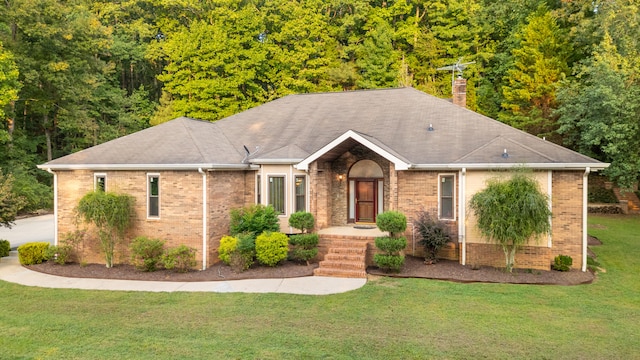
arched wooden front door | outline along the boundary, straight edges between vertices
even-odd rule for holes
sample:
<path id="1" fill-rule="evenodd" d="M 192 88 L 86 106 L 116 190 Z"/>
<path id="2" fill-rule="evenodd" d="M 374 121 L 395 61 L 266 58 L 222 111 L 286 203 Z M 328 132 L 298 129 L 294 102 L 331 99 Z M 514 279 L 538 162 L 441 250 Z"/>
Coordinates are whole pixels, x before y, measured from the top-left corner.
<path id="1" fill-rule="evenodd" d="M 381 168 L 378 164 L 371 160 L 361 160 L 354 164 L 349 171 L 349 222 L 374 223 L 376 220 L 376 216 L 380 211 L 383 199 L 382 200 L 383 180 L 384 176 Z"/>

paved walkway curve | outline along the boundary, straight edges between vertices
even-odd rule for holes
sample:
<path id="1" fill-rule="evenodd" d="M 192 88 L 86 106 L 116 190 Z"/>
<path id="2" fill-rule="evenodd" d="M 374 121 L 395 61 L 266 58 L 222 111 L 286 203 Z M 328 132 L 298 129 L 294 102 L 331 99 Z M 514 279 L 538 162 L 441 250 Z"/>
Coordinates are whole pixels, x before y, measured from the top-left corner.
<path id="1" fill-rule="evenodd" d="M 28 286 L 51 288 L 121 291 L 172 292 L 212 292 L 225 293 L 232 292 L 255 293 L 278 293 L 312 295 L 324 295 L 342 293 L 360 288 L 366 283 L 366 279 L 352 278 L 341 278 L 314 276 L 294 278 L 266 279 L 255 279 L 220 281 L 186 282 L 143 281 L 127 280 L 72 278 L 58 276 L 41 273 L 24 268 L 19 263 L 16 251 L 12 251 L 10 257 L 0 258 L 0 280 Z"/>

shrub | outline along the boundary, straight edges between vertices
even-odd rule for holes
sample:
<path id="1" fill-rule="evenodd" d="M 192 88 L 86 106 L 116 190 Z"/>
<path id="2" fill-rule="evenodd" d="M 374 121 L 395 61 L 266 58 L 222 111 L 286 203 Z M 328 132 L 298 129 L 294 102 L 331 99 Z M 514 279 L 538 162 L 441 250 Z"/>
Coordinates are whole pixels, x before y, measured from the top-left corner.
<path id="1" fill-rule="evenodd" d="M 292 260 L 299 261 L 305 261 L 309 266 L 309 261 L 317 256 L 318 252 L 317 246 L 319 240 L 317 234 L 298 234 L 290 236 L 289 243 L 293 246 L 289 254 L 289 255 Z"/>
<path id="2" fill-rule="evenodd" d="M 196 262 L 195 255 L 197 251 L 196 249 L 189 247 L 185 245 L 180 245 L 180 246 L 173 248 L 167 250 L 162 258 L 163 260 L 164 267 L 169 270 L 174 270 L 178 272 L 184 273 L 189 271 L 196 266 Z"/>
<path id="3" fill-rule="evenodd" d="M 559 271 L 565 272 L 570 270 L 573 262 L 571 257 L 566 255 L 559 255 L 554 258 L 554 260 L 553 269 Z"/>
<path id="4" fill-rule="evenodd" d="M 44 261 L 48 260 L 47 255 L 47 250 L 50 244 L 46 242 L 33 242 L 24 244 L 18 247 L 19 260 L 22 265 L 30 265 L 42 263 Z"/>
<path id="5" fill-rule="evenodd" d="M 240 209 L 235 209 L 231 211 L 230 230 L 232 235 L 236 235 L 242 233 L 251 233 L 256 236 L 266 231 L 279 231 L 280 228 L 278 216 L 273 207 L 258 204 Z"/>
<path id="6" fill-rule="evenodd" d="M 613 190 L 614 189 L 607 189 L 603 187 L 596 187 L 592 188 L 590 187 L 588 191 L 588 203 L 618 203 L 618 200 Z"/>
<path id="7" fill-rule="evenodd" d="M 60 242 L 62 244 L 70 246 L 73 250 L 70 255 L 70 258 L 66 260 L 69 262 L 75 260 L 77 262 L 81 264 L 83 263 L 84 241 L 86 234 L 86 230 L 76 230 L 64 234 Z M 71 257 L 76 257 L 72 260 Z"/>
<path id="8" fill-rule="evenodd" d="M 312 214 L 308 212 L 304 212 L 300 211 L 301 212 L 296 212 L 290 215 L 289 222 L 290 226 L 299 230 L 303 233 L 307 232 L 314 228 L 315 220 Z"/>
<path id="9" fill-rule="evenodd" d="M 218 256 L 221 261 L 228 265 L 230 264 L 230 256 L 232 252 L 236 249 L 238 238 L 233 236 L 223 236 L 220 241 L 220 245 L 218 249 Z"/>
<path id="10" fill-rule="evenodd" d="M 244 271 L 248 269 L 253 265 L 255 256 L 255 239 L 252 234 L 240 234 L 237 239 L 237 245 L 235 250 L 231 252 L 230 257 L 230 265 L 235 272 L 240 272 Z"/>
<path id="11" fill-rule="evenodd" d="M 287 258 L 288 250 L 288 238 L 285 234 L 278 232 L 264 232 L 256 238 L 255 242 L 256 252 L 256 257 L 260 263 L 269 266 L 275 266 Z"/>
<path id="12" fill-rule="evenodd" d="M 56 264 L 63 265 L 67 263 L 70 259 L 74 248 L 70 245 L 61 245 L 59 246 L 48 246 L 46 253 L 46 258 L 49 260 L 53 260 Z"/>
<path id="13" fill-rule="evenodd" d="M 424 247 L 425 253 L 425 262 L 435 262 L 436 260 L 438 251 L 450 240 L 448 230 L 444 222 L 438 220 L 427 211 L 420 211 L 413 223 L 418 235 L 419 240 L 418 243 Z"/>
<path id="14" fill-rule="evenodd" d="M 8 240 L 0 239 L 0 257 L 5 257 L 9 256 L 10 252 L 10 243 Z"/>
<path id="15" fill-rule="evenodd" d="M 162 258 L 164 251 L 164 241 L 157 239 L 150 239 L 144 236 L 139 236 L 134 239 L 129 246 L 131 261 L 134 266 L 139 270 L 151 272 L 157 270 L 157 266 L 162 262 Z"/>
<path id="16" fill-rule="evenodd" d="M 398 255 L 400 251 L 406 247 L 407 243 L 406 237 L 377 237 L 375 240 L 375 244 L 377 248 L 389 255 Z"/>
<path id="17" fill-rule="evenodd" d="M 406 229 L 407 221 L 405 215 L 399 212 L 395 211 L 388 211 L 382 213 L 377 216 L 376 223 L 377 227 L 382 231 L 388 231 L 391 237 L 395 237 L 396 234 L 404 232 Z"/>
<path id="18" fill-rule="evenodd" d="M 399 271 L 404 264 L 404 260 L 405 260 L 404 256 L 396 255 L 378 254 L 374 254 L 374 261 L 378 267 L 387 271 L 399 272 Z"/>

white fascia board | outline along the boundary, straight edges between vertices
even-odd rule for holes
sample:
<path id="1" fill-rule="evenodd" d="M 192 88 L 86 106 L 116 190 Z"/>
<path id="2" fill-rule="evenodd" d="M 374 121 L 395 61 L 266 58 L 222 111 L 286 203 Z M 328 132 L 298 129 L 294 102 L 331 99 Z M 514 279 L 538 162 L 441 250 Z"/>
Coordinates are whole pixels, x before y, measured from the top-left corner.
<path id="1" fill-rule="evenodd" d="M 301 159 L 297 158 L 299 159 L 252 159 L 248 160 L 253 164 L 268 165 L 273 165 L 292 164 L 296 164 L 300 162 L 305 159 Z"/>
<path id="2" fill-rule="evenodd" d="M 37 165 L 39 169 L 48 170 L 196 170 L 201 169 L 209 171 L 222 170 L 254 170 L 258 168 L 257 166 L 246 164 L 79 164 L 67 165 L 45 164 Z"/>
<path id="3" fill-rule="evenodd" d="M 308 171 L 310 163 L 316 160 L 346 140 L 350 138 L 360 143 L 384 158 L 393 163 L 394 163 L 396 170 L 406 170 L 410 169 L 411 165 L 395 156 L 352 130 L 349 130 L 343 134 L 294 166 L 298 170 Z"/>
<path id="4" fill-rule="evenodd" d="M 593 171 L 603 170 L 609 166 L 609 163 L 507 163 L 503 164 L 497 163 L 476 163 L 472 164 L 418 164 L 411 166 L 411 170 L 460 170 L 464 168 L 474 170 L 503 169 L 508 169 L 522 167 L 526 167 L 531 169 L 544 170 L 582 170 L 589 168 Z"/>

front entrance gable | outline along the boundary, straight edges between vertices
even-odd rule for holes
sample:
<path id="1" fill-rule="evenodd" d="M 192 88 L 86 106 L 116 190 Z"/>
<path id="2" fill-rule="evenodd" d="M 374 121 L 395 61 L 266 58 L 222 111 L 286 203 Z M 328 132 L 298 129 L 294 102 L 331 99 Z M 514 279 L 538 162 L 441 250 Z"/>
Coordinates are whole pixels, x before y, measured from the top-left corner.
<path id="1" fill-rule="evenodd" d="M 306 158 L 296 165 L 296 169 L 307 171 L 311 163 L 322 157 L 335 153 L 335 159 L 355 144 L 354 141 L 368 148 L 382 157 L 394 164 L 396 170 L 408 170 L 412 165 L 400 155 L 380 141 L 372 137 L 352 130 L 349 130 Z"/>

